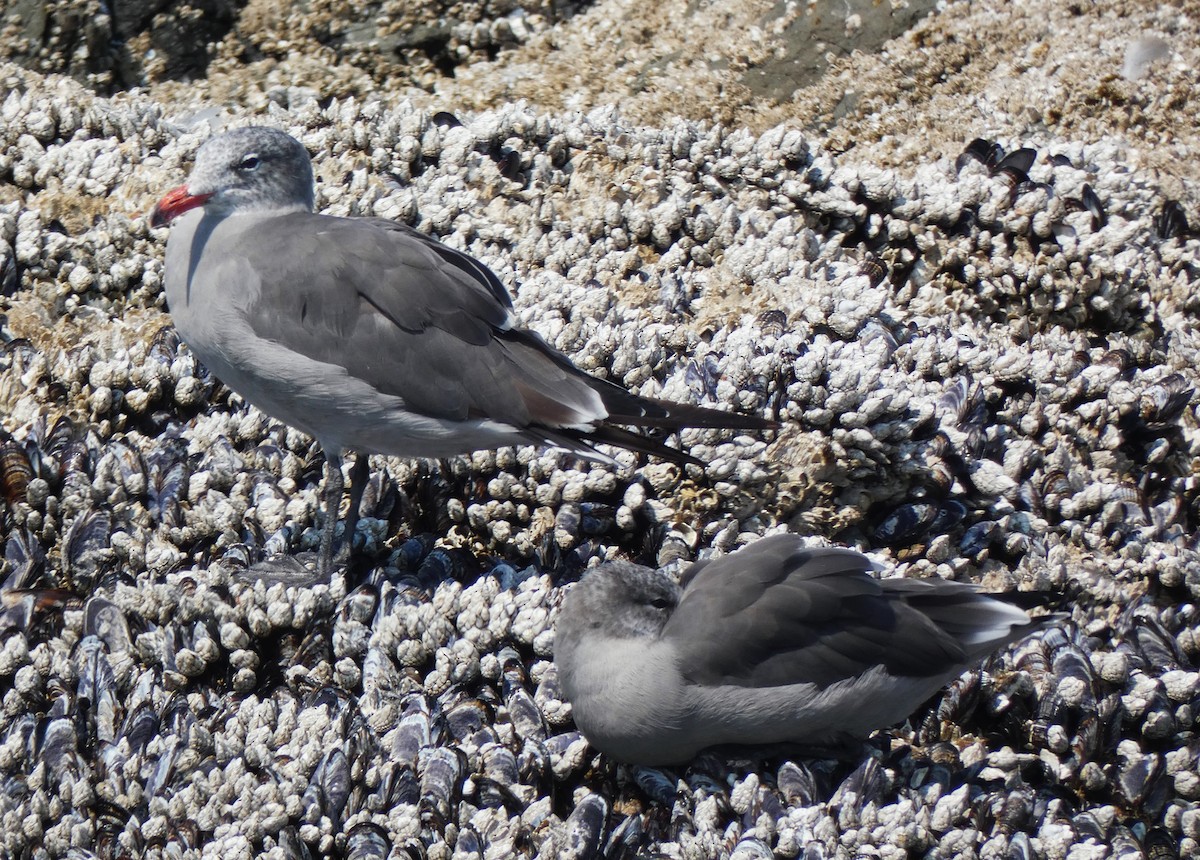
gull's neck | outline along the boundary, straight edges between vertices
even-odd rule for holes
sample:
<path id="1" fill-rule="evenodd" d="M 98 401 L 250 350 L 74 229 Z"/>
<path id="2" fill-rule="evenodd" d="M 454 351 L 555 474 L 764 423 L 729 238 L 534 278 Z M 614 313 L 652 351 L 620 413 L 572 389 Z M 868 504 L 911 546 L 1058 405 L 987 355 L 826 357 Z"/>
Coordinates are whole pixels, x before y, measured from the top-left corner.
<path id="1" fill-rule="evenodd" d="M 251 216 L 257 218 L 276 217 L 296 213 L 308 213 L 312 211 L 310 206 L 301 201 L 290 203 L 255 203 L 241 202 L 231 205 L 225 205 L 209 203 L 204 206 L 206 215 L 222 219 L 229 217 L 242 217 Z"/>

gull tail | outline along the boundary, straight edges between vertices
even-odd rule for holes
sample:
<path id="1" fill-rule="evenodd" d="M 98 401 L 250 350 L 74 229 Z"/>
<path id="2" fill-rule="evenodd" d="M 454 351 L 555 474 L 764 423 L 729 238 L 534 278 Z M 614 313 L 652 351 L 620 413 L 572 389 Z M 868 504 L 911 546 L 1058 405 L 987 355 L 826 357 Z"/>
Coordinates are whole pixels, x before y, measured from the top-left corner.
<path id="1" fill-rule="evenodd" d="M 621 389 L 622 398 L 606 396 L 610 393 L 602 390 L 601 394 L 609 411 L 608 423 L 674 430 L 697 428 L 761 430 L 779 428 L 779 423 L 756 415 L 742 414 L 688 404 L 637 397 Z"/>
<path id="2" fill-rule="evenodd" d="M 1070 617 L 1065 613 L 1051 613 L 1032 617 L 1024 610 L 1037 606 L 1045 606 L 1054 596 L 1037 592 L 985 593 L 958 583 L 939 583 L 928 589 L 905 588 L 901 585 L 925 584 L 929 581 L 884 579 L 885 588 L 904 591 L 907 604 L 927 617 L 938 627 L 955 638 L 972 661 L 1048 627 L 1062 623 Z"/>

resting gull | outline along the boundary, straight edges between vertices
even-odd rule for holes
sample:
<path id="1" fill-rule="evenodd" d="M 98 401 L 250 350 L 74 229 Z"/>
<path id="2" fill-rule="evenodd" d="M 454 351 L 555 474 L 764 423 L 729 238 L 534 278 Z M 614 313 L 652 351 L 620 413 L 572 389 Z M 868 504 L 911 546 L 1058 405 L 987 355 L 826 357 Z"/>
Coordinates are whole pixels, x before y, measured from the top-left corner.
<path id="1" fill-rule="evenodd" d="M 837 745 L 901 721 L 949 681 L 1000 648 L 1061 619 L 1059 615 L 1032 617 L 1016 605 L 1032 595 L 987 595 L 970 585 L 945 581 L 872 577 L 872 561 L 856 551 L 838 548 L 808 548 L 794 535 L 773 535 L 720 559 L 692 564 L 678 586 L 666 574 L 623 561 L 609 562 L 587 572 L 568 592 L 557 619 L 554 652 L 562 690 L 571 703 L 576 724 L 593 746 L 623 762 L 655 765 L 684 763 L 709 746 L 762 744 Z"/>
<path id="2" fill-rule="evenodd" d="M 699 463 L 694 457 L 626 427 L 672 431 L 687 427 L 762 429 L 774 425 L 763 418 L 640 397 L 586 373 L 533 332 L 517 326 L 509 294 L 495 274 L 476 259 L 404 225 L 376 218 L 344 218 L 315 214 L 312 163 L 302 143 L 279 129 L 245 126 L 215 136 L 200 147 L 188 182 L 165 195 L 153 209 L 151 226 L 173 224 L 166 251 L 165 286 L 170 312 L 181 338 L 218 378 L 260 410 L 316 438 L 326 455 L 325 518 L 318 562 L 323 574 L 331 571 L 337 516 L 343 493 L 342 458 L 345 451 L 359 452 L 351 474 L 351 502 L 345 535 L 352 535 L 367 474 L 367 453 L 434 459 L 502 446 L 534 444 L 560 447 L 585 457 L 606 460 L 594 447 L 597 443 L 619 446 L 680 463 Z"/>

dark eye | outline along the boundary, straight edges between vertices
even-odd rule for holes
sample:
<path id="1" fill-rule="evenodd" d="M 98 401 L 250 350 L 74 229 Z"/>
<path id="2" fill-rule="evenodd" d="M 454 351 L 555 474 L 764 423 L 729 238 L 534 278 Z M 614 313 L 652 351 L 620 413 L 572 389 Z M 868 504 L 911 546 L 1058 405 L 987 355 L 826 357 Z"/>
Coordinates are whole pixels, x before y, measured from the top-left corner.
<path id="1" fill-rule="evenodd" d="M 256 170 L 260 165 L 260 159 L 257 155 L 252 153 L 247 155 L 239 162 L 238 169 L 247 172 Z"/>
<path id="2" fill-rule="evenodd" d="M 671 601 L 663 597 L 657 597 L 650 602 L 651 606 L 656 609 L 668 609 L 672 606 Z"/>

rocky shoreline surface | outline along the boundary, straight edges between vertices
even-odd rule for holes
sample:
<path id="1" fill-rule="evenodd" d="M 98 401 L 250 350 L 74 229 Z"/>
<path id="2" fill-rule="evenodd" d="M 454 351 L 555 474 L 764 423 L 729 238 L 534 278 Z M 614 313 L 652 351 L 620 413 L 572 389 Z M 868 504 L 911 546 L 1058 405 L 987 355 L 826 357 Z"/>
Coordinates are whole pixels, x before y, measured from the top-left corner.
<path id="1" fill-rule="evenodd" d="M 613 3 L 574 8 L 501 5 L 473 24 L 450 7 L 423 12 L 459 26 L 425 65 L 361 27 L 333 42 L 320 17 L 381 22 L 383 7 L 294 10 L 254 3 L 229 7 L 231 30 L 208 41 L 200 70 L 90 68 L 78 45 L 54 54 L 54 18 L 32 53 L 0 68 L 0 399 L 5 568 L 0 637 L 0 854 L 17 857 L 633 857 L 1176 857 L 1197 853 L 1200 543 L 1200 399 L 1194 127 L 1184 117 L 1195 74 L 1194 3 L 1149 10 L 1118 2 L 1057 11 L 1049 4 L 947 3 L 875 50 L 829 55 L 826 73 L 794 91 L 755 92 L 741 79 L 781 57 L 793 23 L 763 7 L 696 4 L 690 18 Z M 521 320 L 583 367 L 642 394 L 777 417 L 783 428 L 757 437 L 690 430 L 674 441 L 711 465 L 702 471 L 616 454 L 617 469 L 534 449 L 508 449 L 428 464 L 374 457 L 354 567 L 328 581 L 262 581 L 246 569 L 269 552 L 314 550 L 322 460 L 311 440 L 250 408 L 199 365 L 170 329 L 161 289 L 164 237 L 144 217 L 213 129 L 252 121 L 286 128 L 313 154 L 320 211 L 401 219 L 483 259 L 511 289 Z M 574 728 L 551 662 L 554 614 L 565 589 L 588 565 L 617 556 L 673 569 L 782 529 L 871 552 L 894 574 L 1057 592 L 1073 623 L 1003 653 L 850 762 L 732 751 L 673 771 L 616 766 L 594 753 Z M 637 42 L 644 87 L 631 90 L 611 50 Z M 879 24 L 847 3 L 841 26 L 852 34 Z M 394 13 L 379 30 L 416 31 Z"/>

